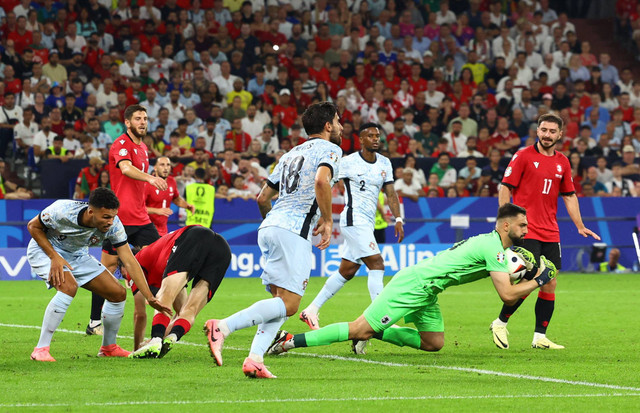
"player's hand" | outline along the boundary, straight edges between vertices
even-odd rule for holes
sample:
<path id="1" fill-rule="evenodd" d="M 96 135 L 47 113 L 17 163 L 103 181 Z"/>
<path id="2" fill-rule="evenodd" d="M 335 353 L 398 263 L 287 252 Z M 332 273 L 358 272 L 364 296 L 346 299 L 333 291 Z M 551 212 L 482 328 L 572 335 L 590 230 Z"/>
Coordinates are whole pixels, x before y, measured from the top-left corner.
<path id="1" fill-rule="evenodd" d="M 161 215 L 167 217 L 168 217 L 173 214 L 173 210 L 172 212 L 171 208 L 160 208 L 159 211 L 159 215 Z"/>
<path id="2" fill-rule="evenodd" d="M 578 229 L 579 234 L 586 238 L 586 237 L 590 236 L 599 241 L 601 238 L 597 234 L 585 227 L 586 228 Z"/>
<path id="3" fill-rule="evenodd" d="M 539 274 L 534 279 L 540 287 L 546 284 L 556 277 L 557 273 L 557 270 L 554 264 L 544 256 L 540 256 L 540 265 Z"/>
<path id="4" fill-rule="evenodd" d="M 325 222 L 323 218 L 321 217 L 320 217 L 317 223 L 312 232 L 312 236 L 316 236 L 320 234 L 324 231 L 324 224 Z"/>
<path id="5" fill-rule="evenodd" d="M 146 181 L 158 189 L 162 191 L 166 190 L 168 187 L 167 183 L 164 179 L 150 175 L 148 181 Z"/>
<path id="6" fill-rule="evenodd" d="M 321 241 L 315 246 L 321 250 L 326 249 L 329 245 L 331 239 L 333 222 L 329 221 L 330 222 L 324 222 L 321 227 L 318 228 L 318 232 L 321 236 Z"/>
<path id="7" fill-rule="evenodd" d="M 49 276 L 49 284 L 53 286 L 53 287 L 57 287 L 63 284 L 65 280 L 64 269 L 65 267 L 71 271 L 73 270 L 70 264 L 62 257 L 58 253 L 51 259 L 51 266 Z"/>
<path id="8" fill-rule="evenodd" d="M 403 241 L 404 237 L 404 232 L 403 223 L 401 222 L 396 222 L 395 225 L 395 235 L 398 239 L 398 243 L 400 243 Z"/>
<path id="9" fill-rule="evenodd" d="M 187 207 L 186 209 L 190 211 L 193 215 L 194 214 L 196 209 L 194 205 L 188 204 L 187 203 Z"/>
<path id="10" fill-rule="evenodd" d="M 163 305 L 156 297 L 152 297 L 154 298 L 147 300 L 150 306 L 169 317 L 173 315 L 172 309 L 170 307 Z"/>

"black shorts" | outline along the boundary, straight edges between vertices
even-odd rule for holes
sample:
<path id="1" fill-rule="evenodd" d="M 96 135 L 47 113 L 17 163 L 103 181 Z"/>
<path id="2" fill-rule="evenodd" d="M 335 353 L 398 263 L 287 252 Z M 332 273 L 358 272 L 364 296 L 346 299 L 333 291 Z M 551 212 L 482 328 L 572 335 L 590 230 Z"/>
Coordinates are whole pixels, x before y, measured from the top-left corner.
<path id="1" fill-rule="evenodd" d="M 207 228 L 199 226 L 195 226 L 186 230 L 175 242 L 173 251 L 169 256 L 163 277 L 164 278 L 176 273 L 183 272 L 188 272 L 188 280 L 193 280 L 192 286 L 196 285 L 201 279 L 209 282 L 208 302 L 212 298 L 225 275 L 231 261 L 231 251 L 229 245 L 223 237 Z"/>
<path id="2" fill-rule="evenodd" d="M 124 226 L 128 238 L 127 242 L 135 247 L 140 247 L 147 246 L 154 242 L 160 238 L 157 229 L 153 223 L 140 226 Z M 110 255 L 117 255 L 116 249 L 111 244 L 110 240 L 105 239 L 102 246 L 103 251 Z"/>
<path id="3" fill-rule="evenodd" d="M 561 268 L 561 248 L 560 243 L 554 242 L 545 242 L 533 239 L 525 239 L 522 246 L 533 254 L 536 260 L 539 265 L 540 260 L 540 256 L 543 255 L 553 263 L 559 271 Z"/>

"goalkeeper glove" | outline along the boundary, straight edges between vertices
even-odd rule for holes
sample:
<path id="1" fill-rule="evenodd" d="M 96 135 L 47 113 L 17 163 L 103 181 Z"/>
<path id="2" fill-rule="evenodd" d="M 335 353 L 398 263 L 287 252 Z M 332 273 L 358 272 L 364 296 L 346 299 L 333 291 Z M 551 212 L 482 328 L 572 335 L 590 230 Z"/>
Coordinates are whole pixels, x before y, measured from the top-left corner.
<path id="1" fill-rule="evenodd" d="M 538 271 L 538 268 L 536 260 L 534 256 L 531 252 L 524 248 L 515 246 L 517 247 L 512 247 L 513 252 L 525 262 L 526 272 L 522 279 L 530 280 L 534 278 Z"/>
<path id="2" fill-rule="evenodd" d="M 540 287 L 546 284 L 556 277 L 557 273 L 557 270 L 554 264 L 544 256 L 541 256 L 540 274 L 536 277 L 534 279 Z"/>

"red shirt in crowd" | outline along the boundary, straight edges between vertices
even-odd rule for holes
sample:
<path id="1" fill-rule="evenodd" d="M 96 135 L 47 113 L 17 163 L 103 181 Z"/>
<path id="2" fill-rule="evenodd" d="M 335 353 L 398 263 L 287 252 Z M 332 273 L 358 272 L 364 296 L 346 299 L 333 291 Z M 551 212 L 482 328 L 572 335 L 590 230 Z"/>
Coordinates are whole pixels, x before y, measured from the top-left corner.
<path id="1" fill-rule="evenodd" d="M 250 135 L 242 131 L 238 133 L 231 129 L 227 134 L 225 140 L 234 140 L 234 150 L 237 152 L 246 152 L 248 149 L 252 139 Z M 274 114 L 275 116 L 275 109 Z"/>

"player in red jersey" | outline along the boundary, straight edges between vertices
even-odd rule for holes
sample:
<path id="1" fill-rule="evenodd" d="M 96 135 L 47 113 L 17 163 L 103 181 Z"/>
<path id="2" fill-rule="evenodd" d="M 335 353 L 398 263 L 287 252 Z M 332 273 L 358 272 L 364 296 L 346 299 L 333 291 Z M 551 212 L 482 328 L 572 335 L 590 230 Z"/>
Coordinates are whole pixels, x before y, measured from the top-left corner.
<path id="1" fill-rule="evenodd" d="M 145 186 L 145 203 L 149 217 L 156 228 L 160 236 L 166 235 L 168 231 L 167 225 L 168 217 L 174 213 L 169 207 L 172 202 L 179 207 L 187 209 L 194 213 L 196 208 L 184 200 L 178 192 L 176 182 L 174 177 L 170 175 L 171 169 L 171 164 L 169 158 L 164 156 L 158 158 L 152 173 L 155 176 L 166 180 L 168 186 L 168 190 L 162 191 L 148 183 Z"/>
<path id="2" fill-rule="evenodd" d="M 553 148 L 562 138 L 563 120 L 555 114 L 546 114 L 539 117 L 537 131 L 538 141 L 533 145 L 520 150 L 514 155 L 505 172 L 499 192 L 499 206 L 505 205 L 513 199 L 513 203 L 526 208 L 529 221 L 529 231 L 525 238 L 524 248 L 531 252 L 537 261 L 543 255 L 553 262 L 558 270 L 561 268 L 561 255 L 559 230 L 556 218 L 558 197 L 561 195 L 567 210 L 580 235 L 600 240 L 599 236 L 584 226 L 581 216 L 578 201 L 571 176 L 571 167 L 567 157 Z M 535 309 L 536 321 L 532 348 L 559 349 L 565 348 L 546 339 L 546 331 L 554 310 L 556 282 L 555 278 L 540 289 Z M 523 297 L 513 306 L 504 305 L 499 316 L 490 326 L 496 346 L 505 349 L 509 348 L 506 325 L 510 317 L 527 297 Z"/>
<path id="3" fill-rule="evenodd" d="M 151 222 L 146 209 L 144 197 L 145 183 L 147 182 L 162 191 L 167 190 L 167 184 L 165 180 L 147 173 L 149 166 L 147 147 L 142 140 L 147 134 L 148 117 L 145 107 L 137 104 L 126 107 L 124 114 L 124 122 L 128 130 L 114 141 L 109 151 L 108 164 L 111 185 L 120 202 L 119 217 L 125 228 L 129 243 L 138 247 L 149 245 L 159 238 L 157 230 Z M 90 323 L 86 330 L 87 334 L 99 334 L 101 308 L 104 301 L 99 295 L 93 293 Z M 115 250 L 109 241 L 104 242 L 101 263 L 113 274 L 117 267 L 117 258 Z"/>
<path id="4" fill-rule="evenodd" d="M 225 239 L 208 228 L 200 226 L 187 226 L 164 236 L 138 253 L 136 257 L 144 272 L 149 284 L 157 285 L 161 280 L 161 286 L 156 296 L 160 303 L 171 305 L 184 290 L 185 285 L 192 280 L 192 289 L 185 302 L 176 313 L 171 330 L 165 335 L 171 321 L 169 317 L 156 311 L 153 320 L 150 341 L 132 353 L 133 358 L 162 358 L 181 337 L 189 331 L 197 315 L 212 298 L 224 277 L 231 260 L 231 250 Z M 137 288 L 133 284 L 132 291 L 137 298 Z"/>

